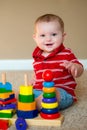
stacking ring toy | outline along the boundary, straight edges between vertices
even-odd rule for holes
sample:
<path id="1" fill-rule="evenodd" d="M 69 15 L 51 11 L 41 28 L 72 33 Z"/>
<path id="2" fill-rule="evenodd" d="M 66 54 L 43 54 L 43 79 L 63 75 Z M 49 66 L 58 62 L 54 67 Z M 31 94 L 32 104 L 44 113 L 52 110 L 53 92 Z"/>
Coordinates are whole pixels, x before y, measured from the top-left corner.
<path id="1" fill-rule="evenodd" d="M 16 127 L 17 130 L 26 130 L 27 129 L 27 125 L 26 121 L 22 118 L 18 118 L 15 123 Z"/>
<path id="2" fill-rule="evenodd" d="M 52 109 L 58 107 L 58 102 L 54 103 L 48 103 L 50 104 L 42 102 L 41 103 L 42 108 Z"/>
<path id="3" fill-rule="evenodd" d="M 54 114 L 47 114 L 40 112 L 40 116 L 45 119 L 55 119 L 60 117 L 60 113 L 59 112 Z"/>
<path id="4" fill-rule="evenodd" d="M 55 92 L 56 88 L 55 87 L 49 88 L 43 87 L 43 92 L 48 93 L 50 93 Z"/>
<path id="5" fill-rule="evenodd" d="M 46 98 L 52 98 L 56 97 L 56 93 L 54 92 L 52 93 L 43 93 L 43 97 Z"/>
<path id="6" fill-rule="evenodd" d="M 59 111 L 58 107 L 53 109 L 47 109 L 43 108 L 42 107 L 41 112 L 47 114 L 52 114 L 60 112 Z"/>
<path id="7" fill-rule="evenodd" d="M 53 98 L 43 98 L 42 101 L 46 103 L 52 103 L 57 102 L 57 98 L 55 97 Z"/>
<path id="8" fill-rule="evenodd" d="M 49 88 L 49 87 L 53 87 L 54 86 L 54 82 L 52 81 L 50 82 L 43 82 L 43 86 Z"/>

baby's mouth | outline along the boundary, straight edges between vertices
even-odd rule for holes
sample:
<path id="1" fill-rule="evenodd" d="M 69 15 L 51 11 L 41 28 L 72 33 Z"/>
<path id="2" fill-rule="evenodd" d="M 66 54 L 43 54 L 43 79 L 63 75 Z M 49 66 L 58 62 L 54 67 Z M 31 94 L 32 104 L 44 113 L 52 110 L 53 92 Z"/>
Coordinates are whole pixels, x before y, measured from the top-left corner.
<path id="1" fill-rule="evenodd" d="M 52 43 L 48 43 L 50 44 L 45 44 L 45 46 L 50 47 L 54 44 Z"/>

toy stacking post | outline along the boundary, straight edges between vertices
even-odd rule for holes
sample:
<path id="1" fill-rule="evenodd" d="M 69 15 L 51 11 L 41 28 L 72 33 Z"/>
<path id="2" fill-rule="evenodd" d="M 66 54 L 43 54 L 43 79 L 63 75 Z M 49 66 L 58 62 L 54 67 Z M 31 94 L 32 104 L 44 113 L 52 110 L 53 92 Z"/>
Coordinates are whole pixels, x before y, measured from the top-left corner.
<path id="1" fill-rule="evenodd" d="M 53 75 L 51 71 L 50 70 L 46 70 L 45 73 L 44 71 L 42 76 L 44 80 L 43 85 L 43 95 L 42 104 L 41 102 L 42 108 L 40 114 L 42 118 L 47 119 L 55 119 L 60 117 L 61 116 L 58 109 L 58 102 L 56 96 L 56 91 L 55 93 L 56 90 L 54 86 L 54 82 L 52 81 L 53 79 Z"/>
<path id="2" fill-rule="evenodd" d="M 6 82 L 6 73 L 2 73 L 2 83 L 5 84 Z"/>
<path id="3" fill-rule="evenodd" d="M 33 87 L 34 86 L 29 86 L 28 83 L 28 77 L 25 73 L 24 78 L 25 85 L 21 86 L 20 87 L 18 98 L 18 103 L 17 116 L 21 118 L 27 119 L 36 117 L 37 115 L 38 117 L 38 110 L 36 108 L 36 102 L 34 98 Z"/>
<path id="4" fill-rule="evenodd" d="M 6 74 L 4 73 L 2 73 L 2 82 L 0 82 L 0 118 L 11 118 L 16 111 L 16 103 L 15 94 L 13 90 L 12 92 L 12 85 L 8 82 L 6 82 Z"/>

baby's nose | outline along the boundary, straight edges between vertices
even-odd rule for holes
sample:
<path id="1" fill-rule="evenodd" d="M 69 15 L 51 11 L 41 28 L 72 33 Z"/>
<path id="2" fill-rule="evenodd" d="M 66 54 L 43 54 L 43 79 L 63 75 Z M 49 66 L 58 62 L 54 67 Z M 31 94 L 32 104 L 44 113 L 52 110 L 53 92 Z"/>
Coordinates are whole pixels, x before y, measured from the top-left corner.
<path id="1" fill-rule="evenodd" d="M 47 41 L 51 41 L 51 36 L 47 36 L 46 39 Z"/>

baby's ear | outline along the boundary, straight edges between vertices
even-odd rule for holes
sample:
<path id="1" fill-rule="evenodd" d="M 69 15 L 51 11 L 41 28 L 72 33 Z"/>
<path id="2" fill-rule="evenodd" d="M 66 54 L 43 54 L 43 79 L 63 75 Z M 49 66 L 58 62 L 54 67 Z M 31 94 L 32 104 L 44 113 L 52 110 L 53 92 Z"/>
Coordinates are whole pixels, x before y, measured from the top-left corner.
<path id="1" fill-rule="evenodd" d="M 63 42 L 66 36 L 66 33 L 64 31 L 63 36 Z"/>
<path id="2" fill-rule="evenodd" d="M 33 37 L 34 40 L 35 38 L 35 34 L 34 33 L 32 37 Z"/>
<path id="3" fill-rule="evenodd" d="M 64 31 L 63 36 L 64 37 L 67 35 Z"/>
<path id="4" fill-rule="evenodd" d="M 36 36 L 37 35 L 33 34 L 33 38 L 36 43 Z"/>

